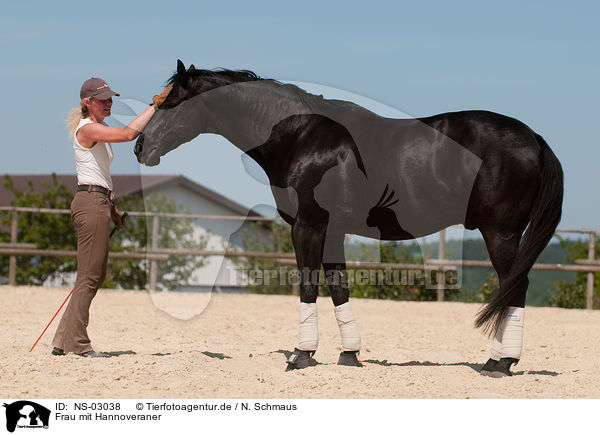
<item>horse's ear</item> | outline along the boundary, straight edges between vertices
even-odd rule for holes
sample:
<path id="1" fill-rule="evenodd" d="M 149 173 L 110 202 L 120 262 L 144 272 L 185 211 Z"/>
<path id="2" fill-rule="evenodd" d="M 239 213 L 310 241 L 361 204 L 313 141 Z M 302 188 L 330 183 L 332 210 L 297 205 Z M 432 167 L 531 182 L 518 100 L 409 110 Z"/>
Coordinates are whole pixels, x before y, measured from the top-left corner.
<path id="1" fill-rule="evenodd" d="M 177 62 L 177 75 L 181 77 L 185 77 L 186 71 L 186 69 L 182 61 L 178 59 Z"/>
<path id="2" fill-rule="evenodd" d="M 187 72 L 184 65 L 182 61 L 178 59 L 177 64 L 177 71 L 176 78 L 177 82 L 181 84 L 183 88 L 187 87 L 188 78 L 187 76 Z"/>

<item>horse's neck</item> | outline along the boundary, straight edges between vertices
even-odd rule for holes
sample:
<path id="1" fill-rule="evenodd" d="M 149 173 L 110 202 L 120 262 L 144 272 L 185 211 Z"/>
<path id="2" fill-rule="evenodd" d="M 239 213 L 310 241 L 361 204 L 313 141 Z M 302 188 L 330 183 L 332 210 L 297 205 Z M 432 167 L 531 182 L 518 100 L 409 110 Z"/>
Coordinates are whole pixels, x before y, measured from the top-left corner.
<path id="1" fill-rule="evenodd" d="M 217 88 L 202 95 L 211 115 L 211 132 L 222 135 L 240 149 L 247 153 L 264 144 L 270 137 L 273 127 L 279 122 L 292 115 L 308 112 L 303 102 L 295 96 L 293 90 L 287 89 L 281 85 L 268 81 L 254 81 L 229 85 Z"/>

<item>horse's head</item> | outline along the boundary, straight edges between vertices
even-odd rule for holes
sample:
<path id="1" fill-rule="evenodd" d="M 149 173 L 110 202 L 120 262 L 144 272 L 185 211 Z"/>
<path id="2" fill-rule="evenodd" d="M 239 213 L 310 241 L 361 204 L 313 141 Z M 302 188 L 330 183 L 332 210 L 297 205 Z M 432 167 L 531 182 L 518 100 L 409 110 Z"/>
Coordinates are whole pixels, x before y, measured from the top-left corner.
<path id="1" fill-rule="evenodd" d="M 173 87 L 167 98 L 148 123 L 139 136 L 135 146 L 134 151 L 139 162 L 151 166 L 158 164 L 161 156 L 182 144 L 191 140 L 203 131 L 203 127 L 200 122 L 206 117 L 194 116 L 194 112 L 201 112 L 200 104 L 189 104 L 192 98 L 200 94 L 199 81 L 191 80 L 191 73 L 196 70 L 192 64 L 187 71 L 182 61 L 178 60 L 176 72 L 169 81 Z M 188 104 L 184 104 L 187 100 Z"/>
<path id="2" fill-rule="evenodd" d="M 182 62 L 178 59 L 176 72 L 169 80 L 173 87 L 167 98 L 154 115 L 139 136 L 134 150 L 139 162 L 151 166 L 158 165 L 160 157 L 182 144 L 190 141 L 201 133 L 212 132 L 213 119 L 214 115 L 206 103 L 203 94 L 218 87 L 241 81 L 258 80 L 257 76 L 248 71 L 216 71 L 200 70 L 191 65 L 187 70 Z"/>

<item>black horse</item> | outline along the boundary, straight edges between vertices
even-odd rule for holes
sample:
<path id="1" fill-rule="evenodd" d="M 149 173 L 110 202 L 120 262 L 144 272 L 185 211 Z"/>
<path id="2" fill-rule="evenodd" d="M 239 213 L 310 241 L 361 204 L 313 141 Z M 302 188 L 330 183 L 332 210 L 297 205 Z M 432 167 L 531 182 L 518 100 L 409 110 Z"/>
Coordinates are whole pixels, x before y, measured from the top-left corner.
<path id="1" fill-rule="evenodd" d="M 312 358 L 318 342 L 316 303 L 318 285 L 313 278 L 323 266 L 329 285 L 342 338 L 343 350 L 339 364 L 360 365 L 355 355 L 360 348 L 360 336 L 350 309 L 343 244 L 345 234 L 355 234 L 385 240 L 405 240 L 433 233 L 454 224 L 481 231 L 501 286 L 478 315 L 475 324 L 495 336 L 492 356 L 481 371 L 492 376 L 511 375 L 510 367 L 521 358 L 522 314 L 528 285 L 528 273 L 540 253 L 550 240 L 560 220 L 563 194 L 563 173 L 559 162 L 543 138 L 520 121 L 488 111 L 464 111 L 414 119 L 396 119 L 384 118 L 350 102 L 326 99 L 310 94 L 295 86 L 261 78 L 249 71 L 187 69 L 178 60 L 177 71 L 171 78 L 172 92 L 139 137 L 135 149 L 139 161 L 150 166 L 158 164 L 162 155 L 202 133 L 214 133 L 222 135 L 256 161 L 264 170 L 269 178 L 279 214 L 291 227 L 298 268 L 301 273 L 300 343 L 288 361 L 288 368 L 302 368 L 315 362 Z"/>

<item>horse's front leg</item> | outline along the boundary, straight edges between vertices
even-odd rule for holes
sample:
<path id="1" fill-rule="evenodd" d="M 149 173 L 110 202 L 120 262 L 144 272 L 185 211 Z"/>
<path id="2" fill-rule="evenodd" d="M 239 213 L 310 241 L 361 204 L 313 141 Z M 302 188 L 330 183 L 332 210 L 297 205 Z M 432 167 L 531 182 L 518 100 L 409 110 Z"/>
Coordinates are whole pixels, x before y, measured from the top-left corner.
<path id="1" fill-rule="evenodd" d="M 286 370 L 300 369 L 317 364 L 312 357 L 316 351 L 318 344 L 318 320 L 316 299 L 318 295 L 319 275 L 326 229 L 326 222 L 320 224 L 310 223 L 300 217 L 292 224 L 292 241 L 294 246 L 299 273 L 300 300 L 299 321 L 299 338 L 298 345 L 287 361 L 288 365 Z"/>
<path id="2" fill-rule="evenodd" d="M 362 366 L 357 357 L 361 346 L 361 338 L 349 301 L 349 291 L 344 250 L 344 234 L 335 232 L 330 229 L 327 233 L 325 243 L 323 257 L 323 267 L 333 302 L 335 315 L 340 331 L 342 342 L 342 351 L 338 361 L 338 365 L 354 366 L 358 367 Z"/>

